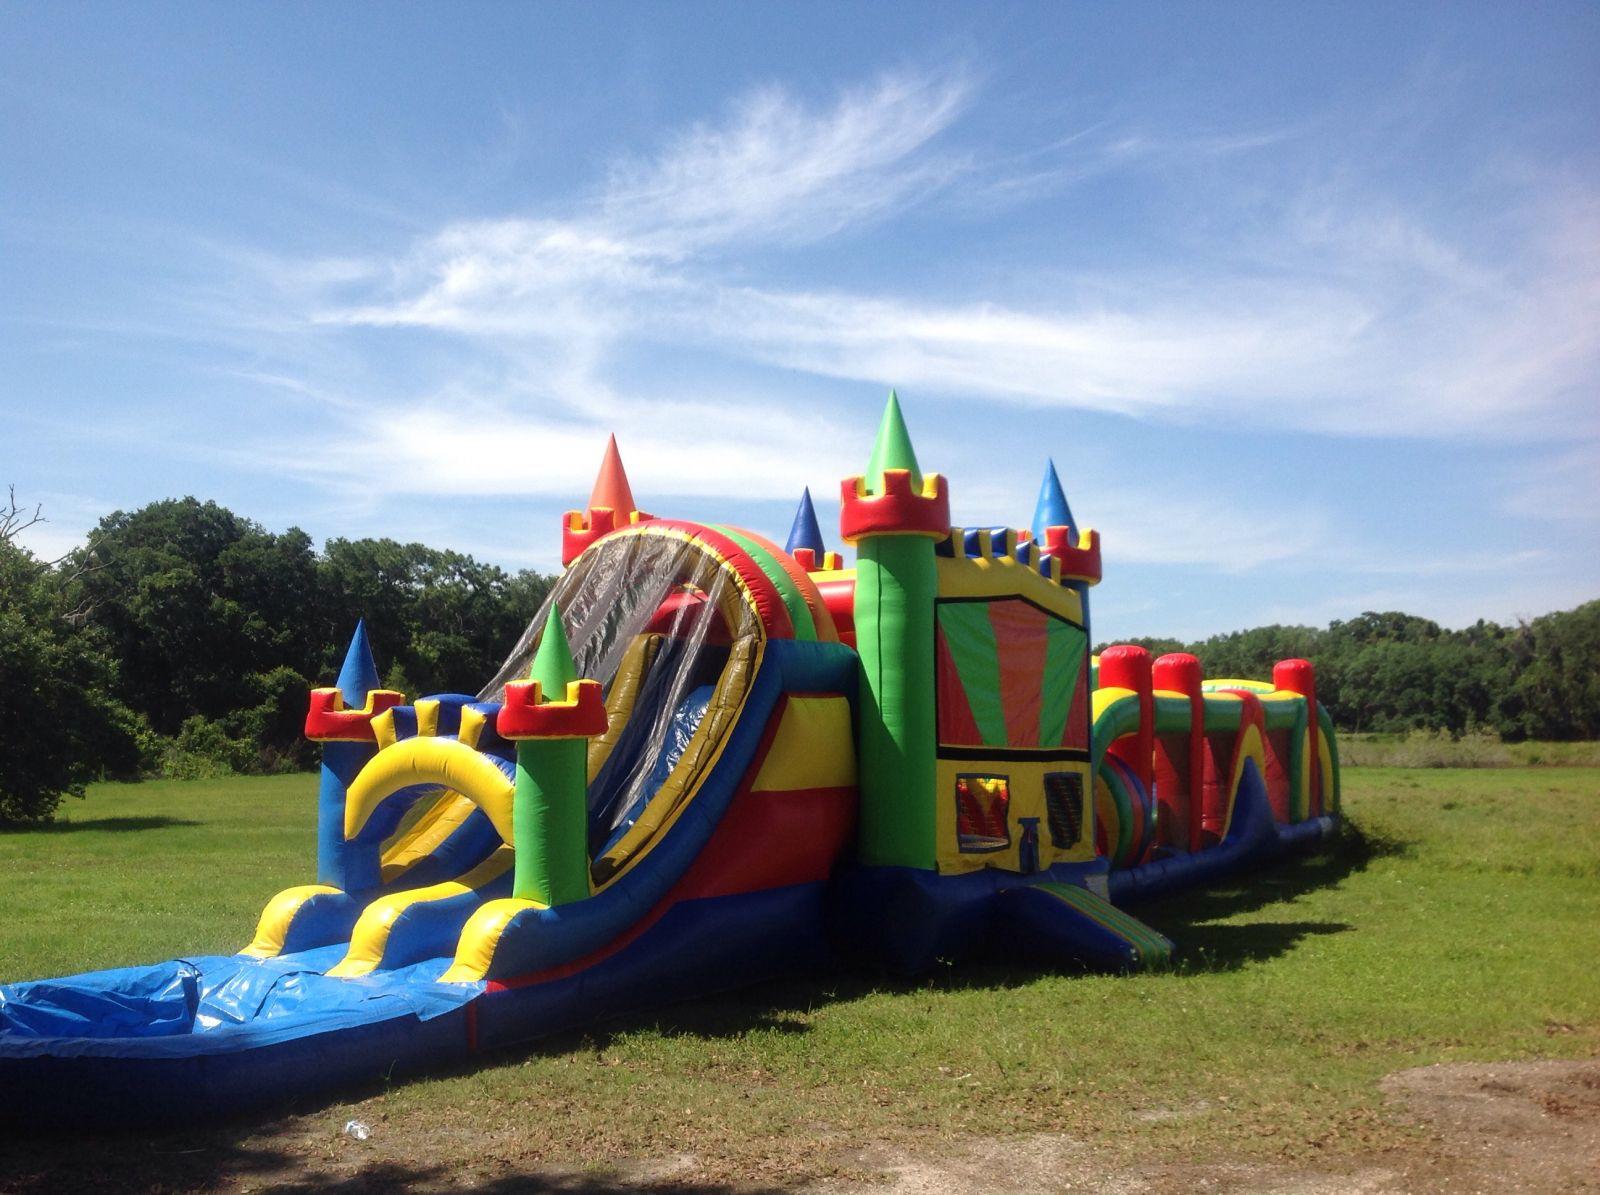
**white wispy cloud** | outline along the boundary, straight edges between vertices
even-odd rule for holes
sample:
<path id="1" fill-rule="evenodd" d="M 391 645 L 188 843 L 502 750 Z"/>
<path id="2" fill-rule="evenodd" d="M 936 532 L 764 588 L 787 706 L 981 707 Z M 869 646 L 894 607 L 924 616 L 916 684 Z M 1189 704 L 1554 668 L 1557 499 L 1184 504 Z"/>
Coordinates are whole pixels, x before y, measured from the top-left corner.
<path id="1" fill-rule="evenodd" d="M 518 340 L 581 347 L 593 358 L 623 337 L 700 347 L 739 359 L 840 378 L 894 382 L 926 392 L 1174 419 L 1247 418 L 1265 425 L 1342 433 L 1420 436 L 1524 435 L 1574 415 L 1573 393 L 1600 369 L 1600 222 L 1583 194 L 1528 199 L 1494 228 L 1495 247 L 1459 242 L 1404 207 L 1350 183 L 1308 183 L 1248 232 L 1223 233 L 1194 266 L 1140 269 L 1120 278 L 1085 277 L 1069 302 L 1025 305 L 981 293 L 959 302 L 839 289 L 789 289 L 740 281 L 725 259 L 729 249 L 789 248 L 894 215 L 943 187 L 988 189 L 1037 177 L 1027 160 L 1015 176 L 940 146 L 972 95 L 965 77 L 900 75 L 846 93 L 831 107 L 809 107 L 775 87 L 748 96 L 722 125 L 700 125 L 669 141 L 657 156 L 615 165 L 585 214 L 465 222 L 449 226 L 367 272 L 375 281 L 364 301 L 348 301 L 349 263 L 313 264 L 340 282 L 340 301 L 320 305 L 313 318 L 328 324 L 425 327 L 501 343 Z M 1262 132 L 1185 139 L 1097 134 L 1085 157 L 1101 170 L 1118 161 L 1242 152 L 1273 146 L 1281 136 Z"/>
<path id="2" fill-rule="evenodd" d="M 930 145 L 960 115 L 971 94 L 971 82 L 961 74 L 918 75 L 904 72 L 886 75 L 869 86 L 847 90 L 830 109 L 808 109 L 777 85 L 761 88 L 740 102 L 725 125 L 699 125 L 670 140 L 657 157 L 618 163 L 611 170 L 599 203 L 601 220 L 658 249 L 679 252 L 752 240 L 763 242 L 811 240 L 904 210 L 936 191 L 970 167 L 968 156 L 929 152 Z"/>
<path id="3" fill-rule="evenodd" d="M 383 395 L 384 419 L 362 418 L 360 400 L 328 403 L 335 421 L 310 448 L 296 439 L 273 454 L 274 467 L 348 489 L 420 495 L 581 497 L 607 430 L 619 427 L 637 492 L 659 498 L 729 494 L 773 500 L 856 471 L 862 432 L 825 408 L 777 414 L 723 388 L 697 394 L 662 382 L 617 381 L 616 359 L 660 347 L 706 353 L 744 372 L 763 369 L 903 387 L 923 396 L 1108 413 L 1179 423 L 1222 422 L 1360 436 L 1520 438 L 1596 436 L 1600 411 L 1589 390 L 1600 367 L 1600 222 L 1595 201 L 1579 188 L 1513 187 L 1493 226 L 1476 237 L 1343 168 L 1309 171 L 1284 186 L 1282 161 L 1299 132 L 1267 129 L 1180 136 L 1093 122 L 1032 149 L 1003 154 L 960 147 L 960 122 L 977 93 L 970 74 L 898 72 L 816 104 L 772 85 L 746 95 L 722 117 L 666 138 L 657 152 L 611 163 L 590 193 L 517 216 L 452 222 L 379 257 L 261 264 L 285 319 L 267 319 L 279 336 L 308 324 L 327 340 L 373 328 L 438 334 L 474 348 L 479 362 L 454 377 Z M 1059 300 L 990 281 L 960 298 L 890 289 L 784 285 L 754 262 L 812 260 L 822 242 L 885 221 L 972 217 L 972 203 L 1020 202 L 1122 169 L 1170 174 L 1211 210 L 1191 224 L 1164 230 L 1185 252 L 1115 270 L 1072 266 L 1071 229 L 1039 251 L 1062 280 Z M 1209 498 L 1206 512 L 1144 480 L 1098 494 L 1092 518 L 1123 561 L 1248 571 L 1292 561 L 1384 574 L 1370 559 L 1331 560 L 1327 512 Z M 1534 512 L 1569 501 L 1593 453 L 1583 449 L 1525 486 L 1513 503 Z M 1239 181 L 1265 160 L 1274 196 Z M 1434 572 L 1471 574 L 1478 566 L 1464 557 Z M 957 444 L 939 463 L 959 470 L 967 447 Z M 1224 159 L 1238 176 L 1215 180 Z"/>
<path id="4" fill-rule="evenodd" d="M 301 281 L 312 284 L 329 273 L 342 283 L 368 276 L 377 292 L 369 302 L 337 302 L 320 307 L 313 318 L 326 323 L 423 326 L 491 337 L 592 337 L 618 333 L 628 327 L 691 316 L 716 289 L 686 271 L 721 251 L 752 243 L 794 245 L 860 226 L 923 200 L 968 168 L 964 157 L 934 152 L 929 145 L 958 117 L 971 92 L 963 75 L 915 76 L 891 73 L 870 87 L 845 92 L 830 109 L 808 108 L 778 87 L 762 88 L 735 105 L 725 125 L 698 125 L 671 140 L 656 157 L 616 162 L 599 194 L 588 197 L 579 216 L 520 217 L 455 223 L 426 238 L 395 260 L 358 271 L 347 262 L 309 263 Z"/>
<path id="5" fill-rule="evenodd" d="M 738 500 L 795 499 L 803 487 L 832 484 L 862 468 L 860 434 L 842 434 L 822 413 L 761 408 L 730 397 L 634 396 L 614 393 L 579 361 L 573 377 L 531 377 L 519 384 L 500 377 L 488 385 L 458 384 L 390 406 L 378 418 L 359 408 L 338 410 L 339 426 L 311 443 L 292 437 L 271 450 L 272 467 L 346 491 L 368 494 L 553 498 L 573 504 L 589 492 L 607 435 L 616 430 L 636 496 L 651 510 L 660 500 L 703 495 L 737 496 Z M 563 400 L 577 391 L 586 396 L 580 407 Z"/>
<path id="6" fill-rule="evenodd" d="M 1600 523 L 1600 440 L 1579 441 L 1557 449 L 1547 457 L 1538 458 L 1523 469 L 1506 505 L 1512 513 L 1535 518 L 1581 524 Z"/>

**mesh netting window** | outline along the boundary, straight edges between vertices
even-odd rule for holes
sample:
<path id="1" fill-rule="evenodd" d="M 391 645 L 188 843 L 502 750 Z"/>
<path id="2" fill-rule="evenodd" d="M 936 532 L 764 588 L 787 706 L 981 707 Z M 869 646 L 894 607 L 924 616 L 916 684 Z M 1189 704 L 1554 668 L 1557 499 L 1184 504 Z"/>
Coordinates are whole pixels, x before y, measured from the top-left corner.
<path id="1" fill-rule="evenodd" d="M 1003 776 L 958 775 L 954 784 L 957 813 L 957 831 L 960 850 L 976 852 L 1000 850 L 1010 845 L 1009 809 L 1010 791 L 1008 778 Z"/>
<path id="2" fill-rule="evenodd" d="M 1058 849 L 1070 849 L 1082 839 L 1084 818 L 1084 778 L 1079 772 L 1051 772 L 1044 775 L 1047 819 L 1052 843 Z"/>

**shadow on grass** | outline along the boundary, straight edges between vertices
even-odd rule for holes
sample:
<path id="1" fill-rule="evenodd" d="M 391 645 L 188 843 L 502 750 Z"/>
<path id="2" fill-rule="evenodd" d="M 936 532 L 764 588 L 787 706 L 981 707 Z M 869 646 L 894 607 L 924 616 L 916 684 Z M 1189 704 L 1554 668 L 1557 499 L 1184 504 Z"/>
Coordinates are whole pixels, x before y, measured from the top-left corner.
<path id="1" fill-rule="evenodd" d="M 159 815 L 142 816 L 109 817 L 34 823 L 0 823 L 0 835 L 23 835 L 28 834 L 51 835 L 90 831 L 118 833 L 203 825 L 200 821 Z"/>
<path id="2" fill-rule="evenodd" d="M 1321 921 L 1286 921 L 1282 922 L 1263 922 L 1240 925 L 1204 924 L 1187 927 L 1181 931 L 1177 952 L 1177 965 L 1180 972 L 1212 972 L 1236 969 L 1248 963 L 1267 961 L 1287 953 L 1308 937 L 1339 934 L 1354 928 L 1346 923 Z"/>
<path id="3" fill-rule="evenodd" d="M 1130 911 L 1171 937 L 1177 945 L 1180 970 L 1225 971 L 1284 955 L 1306 937 L 1346 932 L 1353 927 L 1341 922 L 1291 920 L 1253 922 L 1235 925 L 1217 923 L 1279 903 L 1289 902 L 1304 894 L 1337 886 L 1378 859 L 1404 856 L 1410 852 L 1410 844 L 1365 832 L 1358 824 L 1346 820 L 1339 836 L 1310 855 L 1293 856 L 1264 869 L 1243 874 L 1228 882 L 1130 906 Z"/>
<path id="4" fill-rule="evenodd" d="M 803 1035 L 811 1029 L 808 1017 L 815 1009 L 877 995 L 930 991 L 996 991 L 1027 986 L 1060 969 L 1045 970 L 1019 961 L 978 958 L 941 966 L 925 977 L 907 979 L 842 968 L 823 976 L 766 982 L 694 1002 L 616 1018 L 580 1031 L 549 1037 L 529 1048 L 514 1049 L 498 1064 L 513 1065 L 534 1053 L 560 1055 L 579 1050 L 605 1051 L 618 1038 L 644 1031 L 662 1036 L 717 1040 L 757 1032 Z M 1406 843 L 1370 835 L 1348 822 L 1339 837 L 1314 853 L 1293 856 L 1267 868 L 1245 873 L 1230 883 L 1132 906 L 1129 911 L 1171 937 L 1178 947 L 1178 974 L 1231 970 L 1284 955 L 1306 938 L 1347 932 L 1354 927 L 1339 921 L 1263 920 L 1236 925 L 1217 922 L 1339 884 L 1380 858 L 1402 856 L 1410 850 Z"/>
<path id="5" fill-rule="evenodd" d="M 541 1192 L 604 1195 L 660 1190 L 692 1195 L 780 1195 L 785 1186 L 707 1182 L 650 1172 L 651 1157 L 617 1159 L 609 1174 L 554 1162 L 494 1160 L 492 1175 L 472 1175 L 438 1156 L 472 1156 L 457 1132 L 444 1142 L 399 1137 L 424 1118 L 404 1116 L 392 1127 L 383 1123 L 381 1108 L 351 1108 L 348 1114 L 375 1121 L 374 1140 L 360 1143 L 337 1132 L 348 1107 L 406 1086 L 519 1066 L 532 1057 L 602 1054 L 619 1039 L 642 1031 L 712 1041 L 762 1031 L 801 1035 L 811 1030 L 802 1013 L 886 991 L 926 990 L 930 981 L 891 982 L 841 972 L 837 976 L 769 981 L 701 1000 L 620 1017 L 412 1073 L 352 1085 L 244 1114 L 219 1124 L 174 1129 L 29 1131 L 22 1126 L 0 1125 L 0 1194 L 43 1195 L 82 1189 L 112 1192 L 177 1191 L 243 1188 L 295 1193 L 425 1191 Z M 941 989 L 1022 985 L 1038 976 L 978 966 L 970 976 L 958 968 L 935 981 Z M 527 1132 L 538 1135 L 537 1119 L 531 1119 Z"/>
<path id="6" fill-rule="evenodd" d="M 0 1190 L 28 1195 L 90 1189 L 108 1192 L 142 1192 L 154 1190 L 208 1190 L 236 1185 L 282 1193 L 322 1192 L 343 1195 L 400 1191 L 455 1191 L 464 1189 L 501 1195 L 517 1192 L 613 1195 L 644 1190 L 669 1190 L 690 1195 L 774 1195 L 782 1188 L 709 1183 L 622 1172 L 607 1174 L 550 1166 L 506 1169 L 492 1177 L 465 1173 L 460 1166 L 434 1160 L 429 1141 L 406 1143 L 415 1158 L 384 1158 L 368 1143 L 289 1133 L 289 1125 L 242 1125 L 180 1135 L 120 1134 L 69 1141 L 63 1138 L 9 1142 L 0 1134 Z"/>
<path id="7" fill-rule="evenodd" d="M 1292 900 L 1306 893 L 1336 886 L 1352 875 L 1360 873 L 1378 859 L 1404 856 L 1411 851 L 1408 843 L 1367 833 L 1359 825 L 1347 821 L 1338 837 L 1313 853 L 1291 856 L 1268 867 L 1240 874 L 1232 880 L 1129 906 L 1132 912 L 1173 926 L 1216 920 L 1257 910 L 1269 904 Z"/>

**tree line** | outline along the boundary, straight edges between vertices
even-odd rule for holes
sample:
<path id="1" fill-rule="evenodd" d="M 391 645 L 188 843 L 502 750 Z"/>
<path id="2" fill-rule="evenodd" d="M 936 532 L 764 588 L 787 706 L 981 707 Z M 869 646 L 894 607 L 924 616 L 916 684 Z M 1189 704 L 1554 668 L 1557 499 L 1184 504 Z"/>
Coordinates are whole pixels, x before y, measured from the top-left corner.
<path id="1" fill-rule="evenodd" d="M 1600 739 L 1600 604 L 1599 600 L 1509 627 L 1483 620 L 1461 630 L 1447 629 L 1430 620 L 1402 613 L 1369 613 L 1324 628 L 1275 625 L 1218 635 L 1189 644 L 1170 639 L 1133 639 L 1156 655 L 1180 650 L 1198 656 L 1208 677 L 1270 678 L 1275 661 L 1298 657 L 1315 662 L 1319 700 L 1326 704 L 1339 730 L 1349 732 L 1400 732 L 1423 730 L 1453 734 L 1488 732 L 1510 741 Z"/>
<path id="2" fill-rule="evenodd" d="M 477 689 L 494 671 L 549 592 L 553 578 L 529 570 L 511 573 L 463 554 L 386 539 L 330 539 L 318 551 L 303 530 L 275 533 L 212 502 L 183 497 L 105 516 L 82 548 L 57 561 L 40 561 L 15 541 L 37 512 L 0 504 L 0 821 L 45 818 L 92 779 L 286 770 L 312 766 L 316 753 L 300 736 L 308 688 L 332 682 L 357 619 L 365 617 L 386 686 L 413 696 Z M 1483 621 L 1459 631 L 1401 613 L 1370 613 L 1326 627 L 1268 626 L 1188 643 L 1162 639 L 1137 640 L 1156 654 L 1184 649 L 1200 656 L 1208 676 L 1268 677 L 1277 659 L 1300 656 L 1317 663 L 1319 695 L 1343 731 L 1490 731 L 1508 739 L 1600 739 L 1600 601 L 1509 627 Z"/>
<path id="3" fill-rule="evenodd" d="M 547 595 L 552 578 L 529 570 L 512 573 L 460 553 L 386 539 L 331 539 L 318 551 L 298 527 L 278 534 L 215 503 L 185 497 L 103 517 L 82 548 L 57 561 L 41 561 L 16 543 L 16 537 L 40 512 L 0 508 L 0 821 L 50 817 L 63 795 L 80 795 L 89 779 L 293 770 L 314 764 L 315 752 L 302 738 L 307 689 L 335 678 L 357 620 L 364 618 L 386 685 L 413 696 L 448 691 L 475 692 L 494 672 Z"/>

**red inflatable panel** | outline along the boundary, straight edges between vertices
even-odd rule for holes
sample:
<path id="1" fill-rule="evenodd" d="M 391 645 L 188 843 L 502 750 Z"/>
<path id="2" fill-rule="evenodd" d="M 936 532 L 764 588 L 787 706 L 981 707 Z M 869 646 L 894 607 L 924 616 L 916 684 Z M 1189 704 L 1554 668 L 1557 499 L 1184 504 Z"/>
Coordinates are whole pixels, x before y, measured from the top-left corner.
<path id="1" fill-rule="evenodd" d="M 319 742 L 376 742 L 371 722 L 373 718 L 391 708 L 404 703 L 404 695 L 396 691 L 374 690 L 368 693 L 365 707 L 361 709 L 346 709 L 341 691 L 331 687 L 311 690 L 304 730 L 307 740 Z"/>
<path id="2" fill-rule="evenodd" d="M 945 477 L 932 473 L 925 479 L 923 492 L 912 491 L 909 469 L 884 469 L 884 493 L 876 495 L 866 494 L 860 488 L 864 479 L 857 477 L 842 481 L 841 533 L 846 542 L 854 543 L 861 537 L 884 534 L 919 534 L 943 540 L 950 532 L 948 487 Z M 933 493 L 926 492 L 931 482 Z"/>
<path id="3" fill-rule="evenodd" d="M 741 788 L 697 859 L 654 908 L 627 932 L 598 951 L 563 965 L 510 980 L 489 982 L 488 991 L 526 986 L 574 975 L 624 950 L 661 919 L 671 907 L 682 901 L 824 881 L 854 838 L 859 794 L 855 786 L 754 793 L 748 787 L 761 768 L 781 720 L 781 706 L 770 723 Z"/>
<path id="4" fill-rule="evenodd" d="M 507 740 L 587 738 L 604 734 L 608 724 L 601 683 L 593 680 L 580 680 L 577 684 L 577 700 L 568 702 L 565 694 L 544 701 L 539 681 L 509 681 L 505 687 L 504 703 L 497 716 L 495 729 Z"/>
<path id="5" fill-rule="evenodd" d="M 676 531 L 702 545 L 738 576 L 745 589 L 750 595 L 769 638 L 792 639 L 794 635 L 792 620 L 777 588 L 745 550 L 729 538 L 701 524 L 678 520 L 652 520 L 652 528 Z"/>

